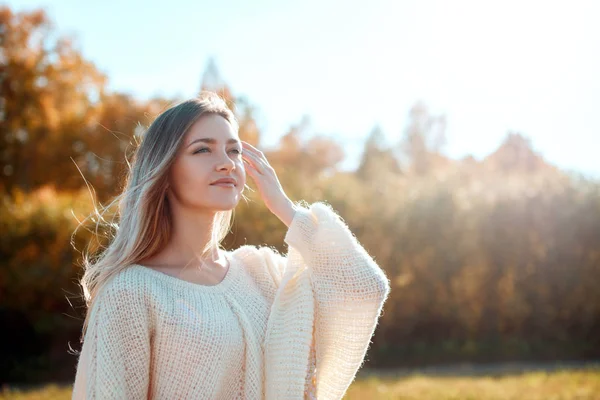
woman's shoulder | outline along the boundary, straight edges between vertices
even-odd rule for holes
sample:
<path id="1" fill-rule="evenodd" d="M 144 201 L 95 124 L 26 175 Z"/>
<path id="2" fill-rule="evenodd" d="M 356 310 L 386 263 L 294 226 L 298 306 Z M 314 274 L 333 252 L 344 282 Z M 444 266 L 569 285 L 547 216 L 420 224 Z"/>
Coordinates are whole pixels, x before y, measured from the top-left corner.
<path id="1" fill-rule="evenodd" d="M 267 293 L 272 294 L 273 290 L 279 285 L 281 278 L 285 262 L 285 256 L 280 253 L 276 248 L 269 246 L 244 245 L 230 253 L 249 276 L 250 275 L 253 281 Z"/>
<path id="2" fill-rule="evenodd" d="M 97 296 L 105 302 L 109 302 L 115 304 L 125 304 L 131 306 L 136 306 L 148 305 L 153 296 L 150 292 L 151 286 L 144 274 L 140 272 L 136 265 L 131 265 L 119 270 L 104 283 L 100 289 Z"/>
<path id="3" fill-rule="evenodd" d="M 122 268 L 111 277 L 107 282 L 106 286 L 111 288 L 114 290 L 118 290 L 136 292 L 144 287 L 145 281 L 143 274 L 140 274 L 139 267 L 136 263 Z"/>
<path id="4" fill-rule="evenodd" d="M 282 254 L 274 246 L 260 245 L 242 245 L 237 249 L 230 252 L 231 256 L 240 262 L 247 268 L 262 268 L 266 262 L 280 262 L 284 260 L 286 256 Z"/>

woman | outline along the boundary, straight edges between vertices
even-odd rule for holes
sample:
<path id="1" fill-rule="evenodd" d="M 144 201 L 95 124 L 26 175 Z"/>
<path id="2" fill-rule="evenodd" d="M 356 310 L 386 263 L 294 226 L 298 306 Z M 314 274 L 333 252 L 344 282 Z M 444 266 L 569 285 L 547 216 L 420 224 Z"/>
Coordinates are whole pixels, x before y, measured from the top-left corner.
<path id="1" fill-rule="evenodd" d="M 112 242 L 96 261 L 85 260 L 85 273 L 81 280 L 88 307 L 82 335 L 83 345 L 78 361 L 73 394 L 73 399 L 300 399 L 304 398 L 341 399 L 361 366 L 390 287 L 388 279 L 328 204 L 290 201 L 263 153 L 238 138 L 236 119 L 221 98 L 205 91 L 200 98 L 185 101 L 163 112 L 148 128 L 134 157 L 123 193 L 118 198 L 120 222 Z M 245 245 L 229 253 L 219 246 L 227 233 L 233 210 L 241 198 L 248 174 L 254 181 L 267 208 L 288 227 L 285 237 L 289 253 L 283 256 L 270 247 Z"/>

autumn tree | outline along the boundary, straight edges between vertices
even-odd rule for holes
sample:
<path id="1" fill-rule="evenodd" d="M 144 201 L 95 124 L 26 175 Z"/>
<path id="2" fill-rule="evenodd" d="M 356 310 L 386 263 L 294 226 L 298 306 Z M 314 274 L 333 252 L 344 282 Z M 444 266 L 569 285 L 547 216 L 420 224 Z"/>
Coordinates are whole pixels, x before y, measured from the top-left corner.
<path id="1" fill-rule="evenodd" d="M 361 179 L 366 181 L 374 179 L 381 179 L 388 175 L 397 175 L 401 172 L 398 162 L 391 149 L 385 143 L 385 138 L 381 129 L 379 126 L 375 126 L 367 138 L 359 166 L 356 171 L 357 176 Z"/>
<path id="2" fill-rule="evenodd" d="M 55 182 L 59 186 L 71 188 L 79 183 L 65 177 L 72 175 L 73 165 L 70 156 L 83 154 L 85 138 L 98 111 L 97 101 L 104 91 L 105 78 L 90 61 L 85 60 L 73 44 L 71 39 L 55 35 L 52 24 L 44 11 L 13 13 L 9 7 L 1 7 L 0 12 L 0 42 L 2 46 L 2 57 L 0 73 L 0 133 L 2 140 L 0 146 L 0 172 L 2 176 L 1 189 L 6 192 L 17 186 L 29 191 L 47 182 Z"/>
<path id="3" fill-rule="evenodd" d="M 404 131 L 399 144 L 399 149 L 401 153 L 401 158 L 404 164 L 409 167 L 409 171 L 419 176 L 426 175 L 439 168 L 443 168 L 450 161 L 441 155 L 441 151 L 446 141 L 445 133 L 446 125 L 446 119 L 444 115 L 438 116 L 432 116 L 426 105 L 422 102 L 418 102 L 413 106 L 409 112 L 409 120 L 408 125 Z"/>
<path id="4" fill-rule="evenodd" d="M 513 172 L 524 173 L 530 173 L 540 171 L 547 171 L 554 170 L 545 161 L 541 155 L 534 151 L 530 140 L 523 135 L 517 132 L 509 131 L 498 149 L 484 159 L 483 163 L 489 169 L 507 173 Z"/>

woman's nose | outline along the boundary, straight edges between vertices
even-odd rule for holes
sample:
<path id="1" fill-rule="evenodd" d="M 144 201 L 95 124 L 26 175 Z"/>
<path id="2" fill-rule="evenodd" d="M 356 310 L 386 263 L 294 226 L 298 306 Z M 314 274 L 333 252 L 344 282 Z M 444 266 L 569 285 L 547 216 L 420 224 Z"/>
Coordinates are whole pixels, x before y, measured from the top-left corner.
<path id="1" fill-rule="evenodd" d="M 227 155 L 223 156 L 222 156 L 217 165 L 217 169 L 219 170 L 224 169 L 233 169 L 235 166 L 235 162 Z"/>

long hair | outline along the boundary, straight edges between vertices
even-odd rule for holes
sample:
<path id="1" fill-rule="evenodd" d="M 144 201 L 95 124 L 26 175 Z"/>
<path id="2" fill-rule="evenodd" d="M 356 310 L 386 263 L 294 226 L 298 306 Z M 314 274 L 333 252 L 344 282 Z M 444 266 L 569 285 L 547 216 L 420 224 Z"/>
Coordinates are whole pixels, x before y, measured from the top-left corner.
<path id="1" fill-rule="evenodd" d="M 87 254 L 83 254 L 83 267 L 85 271 L 80 281 L 87 308 L 81 338 L 83 342 L 88 323 L 93 301 L 101 288 L 108 280 L 129 266 L 137 263 L 161 250 L 168 242 L 172 234 L 172 223 L 168 199 L 166 193 L 168 186 L 168 173 L 183 142 L 184 135 L 199 118 L 206 114 L 217 114 L 226 119 L 237 131 L 239 127 L 237 120 L 223 99 L 214 93 L 203 91 L 198 97 L 181 102 L 162 112 L 152 123 L 143 135 L 141 141 L 133 156 L 126 179 L 124 189 L 108 206 L 118 204 L 118 223 L 109 224 L 114 228 L 114 237 L 104 250 L 93 261 Z M 233 210 L 217 212 L 212 225 L 211 238 L 202 252 L 219 247 L 230 229 Z M 106 220 L 96 209 L 97 225 Z"/>

